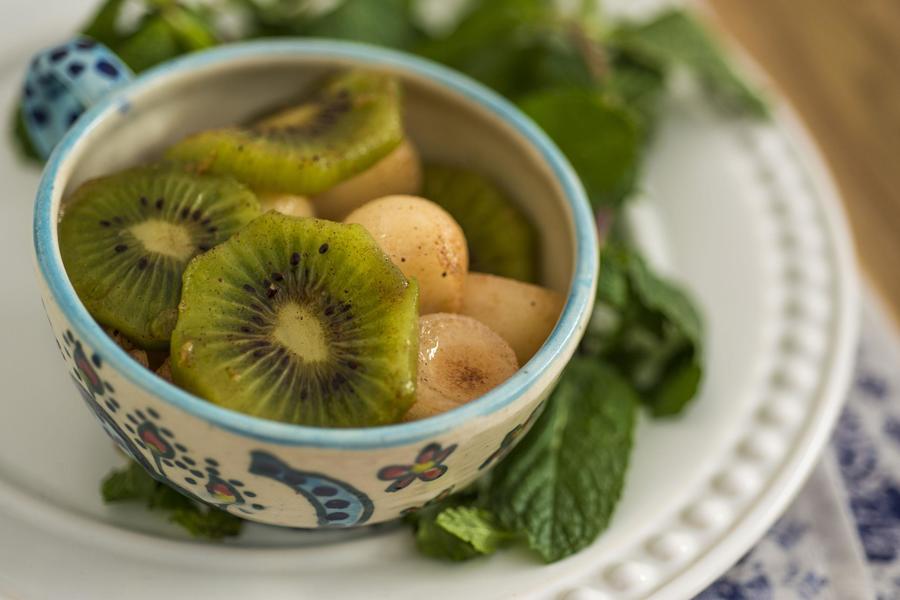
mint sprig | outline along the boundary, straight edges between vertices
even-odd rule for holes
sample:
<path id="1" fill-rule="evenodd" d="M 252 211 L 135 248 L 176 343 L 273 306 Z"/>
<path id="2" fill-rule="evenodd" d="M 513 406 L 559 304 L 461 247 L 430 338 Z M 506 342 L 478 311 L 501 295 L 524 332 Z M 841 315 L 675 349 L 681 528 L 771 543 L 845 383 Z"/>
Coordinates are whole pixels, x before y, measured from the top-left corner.
<path id="1" fill-rule="evenodd" d="M 491 480 L 488 503 L 500 523 L 507 529 L 524 533 L 531 548 L 538 552 L 545 561 L 552 562 L 568 556 L 590 544 L 607 526 L 621 494 L 631 449 L 639 399 L 627 381 L 612 368 L 599 361 L 578 357 L 568 365 L 544 412 L 535 424 L 532 431 L 496 470 Z"/>
<path id="2" fill-rule="evenodd" d="M 426 555 L 456 561 L 465 560 L 492 553 L 505 544 L 523 540 L 547 562 L 559 560 L 589 545 L 608 524 L 623 489 L 640 399 L 628 382 L 609 365 L 585 357 L 576 357 L 566 368 L 545 409 L 527 436 L 505 460 L 475 487 L 422 510 L 413 517 L 418 548 Z"/>
<path id="3" fill-rule="evenodd" d="M 690 14 L 680 10 L 671 9 L 646 22 L 620 24 L 613 32 L 610 38 L 610 44 L 621 52 L 656 65 L 667 72 L 677 68 L 681 68 L 698 78 L 723 105 L 732 110 L 758 117 L 767 116 L 768 108 L 764 99 L 739 76 L 722 51 L 720 45 L 710 33 Z"/>
<path id="4" fill-rule="evenodd" d="M 425 508 L 412 518 L 415 530 L 415 536 L 417 547 L 422 553 L 433 558 L 455 561 L 462 561 L 493 553 L 503 545 L 515 539 L 516 534 L 502 527 L 493 513 L 487 509 L 474 503 L 472 493 L 458 496 L 434 506 Z"/>
<path id="5" fill-rule="evenodd" d="M 591 201 L 595 206 L 620 206 L 633 190 L 638 170 L 642 143 L 640 123 L 635 113 L 597 90 L 578 88 L 556 88 L 531 94 L 520 101 L 520 107 L 554 139 L 580 176 Z M 597 137 L 584 136 L 585 131 L 597 132 Z"/>
<path id="6" fill-rule="evenodd" d="M 601 268 L 595 312 L 580 348 L 581 354 L 608 362 L 626 376 L 645 404 L 655 416 L 672 416 L 680 414 L 697 393 L 702 375 L 703 331 L 702 322 L 692 300 L 676 285 L 653 273 L 635 250 L 618 241 L 607 243 L 601 257 Z"/>

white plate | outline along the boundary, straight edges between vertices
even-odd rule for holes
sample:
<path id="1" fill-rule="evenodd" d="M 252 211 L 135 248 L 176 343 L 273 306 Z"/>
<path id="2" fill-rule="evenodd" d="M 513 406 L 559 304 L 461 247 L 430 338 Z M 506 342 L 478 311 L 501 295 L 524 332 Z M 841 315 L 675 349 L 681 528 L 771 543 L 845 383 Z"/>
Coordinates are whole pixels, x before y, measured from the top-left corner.
<path id="1" fill-rule="evenodd" d="M 833 187 L 810 143 L 783 108 L 772 125 L 727 120 L 687 91 L 670 102 L 646 174 L 647 200 L 631 211 L 637 236 L 660 266 L 685 283 L 700 300 L 708 326 L 708 366 L 702 394 L 683 419 L 641 422 L 625 493 L 609 530 L 594 545 L 566 561 L 544 567 L 524 551 L 505 551 L 487 560 L 451 565 L 418 557 L 406 528 L 386 528 L 334 537 L 251 526 L 241 539 L 223 546 L 193 542 L 143 509 L 103 506 L 96 489 L 103 474 L 121 462 L 69 385 L 41 310 L 31 268 L 31 205 L 38 174 L 16 161 L 7 144 L 0 145 L 0 177 L 6 194 L 0 205 L 0 267 L 6 279 L 0 305 L 0 328 L 7 343 L 0 349 L 0 379 L 6 387 L 0 410 L 0 596 L 22 598 L 85 598 L 279 597 L 501 598 L 676 598 L 694 594 L 741 556 L 773 521 L 800 486 L 829 434 L 847 385 L 857 331 L 856 280 L 846 225 Z M 42 43 L 62 38 L 92 1 L 37 3 L 5 2 L 1 48 L 8 50 L 0 65 L 1 115 L 7 115 L 27 56 Z"/>

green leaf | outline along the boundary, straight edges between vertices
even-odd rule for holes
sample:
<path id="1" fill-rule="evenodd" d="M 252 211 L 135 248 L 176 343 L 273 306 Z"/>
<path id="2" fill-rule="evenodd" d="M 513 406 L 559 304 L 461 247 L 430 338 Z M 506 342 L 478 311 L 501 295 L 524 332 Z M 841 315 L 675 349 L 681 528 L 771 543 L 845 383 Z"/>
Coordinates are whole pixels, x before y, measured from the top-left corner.
<path id="1" fill-rule="evenodd" d="M 306 25 L 308 20 L 314 18 L 315 12 L 308 0 L 270 0 L 265 2 L 256 0 L 232 0 L 232 2 L 244 11 L 249 18 L 249 37 L 296 36 L 298 30 Z"/>
<path id="2" fill-rule="evenodd" d="M 757 117 L 765 116 L 768 112 L 765 101 L 740 77 L 727 59 L 720 45 L 698 21 L 688 13 L 674 8 L 647 22 L 621 25 L 612 36 L 613 44 L 625 51 L 669 68 L 678 66 L 686 68 L 700 79 L 717 98 L 730 107 Z"/>
<path id="3" fill-rule="evenodd" d="M 665 92 L 665 72 L 657 66 L 637 61 L 619 54 L 614 60 L 609 75 L 605 82 L 605 91 L 617 99 L 619 103 L 630 108 L 639 118 L 644 139 L 647 140 L 653 132 L 658 119 L 660 102 Z"/>
<path id="4" fill-rule="evenodd" d="M 513 538 L 513 534 L 500 528 L 493 514 L 481 506 L 477 495 L 471 492 L 463 492 L 435 505 L 425 507 L 412 517 L 416 532 L 416 546 L 424 555 L 443 560 L 462 561 L 494 553 L 501 544 Z"/>
<path id="5" fill-rule="evenodd" d="M 649 402 L 653 415 L 657 417 L 672 416 L 680 414 L 697 393 L 702 376 L 702 366 L 696 360 L 696 355 L 692 355 L 690 359 L 681 365 L 669 370 L 669 374 L 660 381 L 652 392 L 652 396 Z"/>
<path id="6" fill-rule="evenodd" d="M 151 477 L 140 465 L 133 461 L 124 467 L 111 471 L 101 484 L 101 492 L 104 502 L 111 503 L 130 501 L 144 502 L 149 509 L 167 513 L 169 521 L 179 525 L 196 537 L 216 540 L 238 535 L 243 525 L 243 521 L 223 510 L 204 506 Z"/>
<path id="7" fill-rule="evenodd" d="M 110 472 L 101 484 L 101 491 L 104 502 L 108 503 L 150 498 L 156 489 L 157 483 L 141 466 L 131 461 L 126 467 Z"/>
<path id="8" fill-rule="evenodd" d="M 529 65 L 527 76 L 522 78 L 516 95 L 522 95 L 550 88 L 578 88 L 591 89 L 598 83 L 583 55 L 570 36 L 562 35 L 548 35 L 543 38 L 536 40 L 529 50 L 530 56 L 526 57 L 526 61 Z"/>
<path id="9" fill-rule="evenodd" d="M 472 545 L 449 532 L 438 525 L 435 518 L 422 518 L 417 523 L 415 530 L 415 537 L 417 549 L 423 554 L 433 558 L 460 562 L 482 556 Z"/>
<path id="10" fill-rule="evenodd" d="M 618 310 L 626 309 L 629 299 L 629 285 L 626 259 L 622 251 L 611 243 L 603 250 L 598 278 L 597 296 L 599 301 Z"/>
<path id="11" fill-rule="evenodd" d="M 198 14 L 186 7 L 178 5 L 174 5 L 162 11 L 162 17 L 171 29 L 181 48 L 187 52 L 205 49 L 217 45 L 219 41 L 211 25 Z"/>
<path id="12" fill-rule="evenodd" d="M 208 48 L 220 43 L 210 20 L 182 3 L 174 0 L 143 0 L 142 6 L 146 13 L 129 31 L 121 31 L 117 23 L 125 2 L 119 0 L 108 0 L 82 32 L 109 46 L 134 72 L 140 72 L 162 62 L 192 51 Z"/>
<path id="13" fill-rule="evenodd" d="M 163 16 L 157 14 L 147 18 L 142 22 L 137 31 L 113 48 L 122 60 L 137 73 L 184 53 L 176 32 Z"/>
<path id="14" fill-rule="evenodd" d="M 460 507 L 473 509 L 482 508 L 483 477 L 477 484 L 440 501 L 428 504 L 405 518 L 414 527 L 417 549 L 424 555 L 441 560 L 462 561 L 483 555 L 471 543 L 438 524 L 438 518 L 446 511 Z"/>
<path id="15" fill-rule="evenodd" d="M 690 342 L 695 345 L 698 351 L 702 348 L 702 325 L 699 314 L 691 301 L 679 287 L 668 281 L 654 274 L 639 255 L 633 253 L 629 262 L 629 276 L 632 288 L 639 302 L 649 310 L 657 312 L 676 329 L 687 337 Z"/>
<path id="16" fill-rule="evenodd" d="M 555 89 L 530 95 L 520 102 L 520 107 L 540 125 L 556 143 L 572 164 L 581 179 L 594 206 L 619 206 L 634 188 L 640 158 L 641 138 L 638 123 L 630 111 L 604 97 L 601 93 L 577 88 Z"/>
<path id="17" fill-rule="evenodd" d="M 511 534 L 499 527 L 493 514 L 486 509 L 467 506 L 447 508 L 439 513 L 435 520 L 436 524 L 449 534 L 468 544 L 476 553 L 485 555 L 495 552 L 502 543 L 510 538 Z"/>
<path id="18" fill-rule="evenodd" d="M 121 36 L 117 28 L 118 19 L 125 4 L 125 0 L 107 0 L 100 7 L 88 23 L 82 29 L 82 33 L 106 45 L 111 47 L 115 45 L 121 40 Z"/>
<path id="19" fill-rule="evenodd" d="M 24 117 L 22 113 L 21 103 L 16 103 L 13 108 L 13 112 L 11 116 L 11 123 L 9 133 L 15 147 L 22 158 L 43 164 L 43 160 L 34 147 L 27 132 Z"/>
<path id="20" fill-rule="evenodd" d="M 177 509 L 170 515 L 169 520 L 185 529 L 194 537 L 215 540 L 220 540 L 227 537 L 233 537 L 240 534 L 243 524 L 242 520 L 222 510 L 212 509 L 203 511 L 196 509 Z"/>
<path id="21" fill-rule="evenodd" d="M 419 43 L 425 34 L 416 26 L 412 13 L 413 2 L 409 0 L 345 0 L 332 11 L 314 19 L 310 19 L 295 32 L 300 35 L 331 38 L 345 39 L 406 49 L 410 48 Z"/>
<path id="22" fill-rule="evenodd" d="M 533 87 L 529 81 L 535 76 L 535 55 L 540 52 L 539 46 L 543 38 L 558 20 L 551 0 L 491 0 L 491 2 L 476 2 L 448 35 L 426 41 L 417 48 L 417 53 L 463 72 L 508 97 L 514 97 Z"/>
<path id="23" fill-rule="evenodd" d="M 703 324 L 689 297 L 677 286 L 653 273 L 635 250 L 617 242 L 611 242 L 603 249 L 596 307 L 580 350 L 584 354 L 598 357 L 616 366 L 629 380 L 643 402 L 655 416 L 672 416 L 680 413 L 697 394 L 702 376 Z"/>
<path id="24" fill-rule="evenodd" d="M 592 358 L 578 357 L 568 365 L 545 410 L 529 434 L 495 470 L 489 491 L 489 506 L 503 527 L 526 534 L 529 545 L 547 561 L 560 560 L 589 545 L 607 526 L 621 494 L 630 453 L 638 399 L 630 385 L 612 368 Z"/>

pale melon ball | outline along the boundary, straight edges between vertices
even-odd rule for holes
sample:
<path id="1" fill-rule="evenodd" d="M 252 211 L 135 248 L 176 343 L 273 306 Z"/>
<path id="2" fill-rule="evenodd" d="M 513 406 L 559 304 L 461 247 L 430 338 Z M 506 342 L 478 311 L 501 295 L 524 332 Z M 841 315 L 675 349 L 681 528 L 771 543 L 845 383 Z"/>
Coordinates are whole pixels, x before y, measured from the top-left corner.
<path id="1" fill-rule="evenodd" d="M 459 312 L 487 324 L 510 344 L 515 352 L 519 363 L 524 365 L 537 351 L 547 338 L 558 320 L 564 303 L 564 297 L 553 290 L 503 277 L 473 272 L 466 277 L 462 306 Z"/>
<path id="2" fill-rule="evenodd" d="M 374 199 L 390 195 L 419 194 L 422 183 L 422 175 L 421 164 L 418 153 L 411 142 L 404 140 L 398 147 L 370 168 L 342 182 L 317 196 L 313 200 L 317 214 L 322 218 L 338 221 L 342 220 L 354 210 Z"/>
<path id="3" fill-rule="evenodd" d="M 429 417 L 455 408 L 483 395 L 512 376 L 518 369 L 515 353 L 504 340 L 487 326 L 472 318 L 455 314 L 439 313 L 422 316 L 419 321 L 420 328 L 416 401 L 403 419 L 409 421 Z"/>
<path id="4" fill-rule="evenodd" d="M 408 278 L 417 280 L 419 287 L 419 302 L 420 314 L 443 312 L 458 312 L 462 303 L 464 282 L 468 269 L 468 251 L 465 237 L 459 225 L 446 211 L 436 204 L 422 198 L 413 196 L 386 196 L 372 201 L 353 211 L 344 222 L 360 224 L 369 232 L 384 251 Z"/>
<path id="5" fill-rule="evenodd" d="M 272 192 L 257 192 L 257 196 L 259 200 L 262 212 L 268 212 L 274 210 L 284 215 L 296 217 L 315 217 L 316 213 L 310 200 L 306 197 L 286 193 Z"/>

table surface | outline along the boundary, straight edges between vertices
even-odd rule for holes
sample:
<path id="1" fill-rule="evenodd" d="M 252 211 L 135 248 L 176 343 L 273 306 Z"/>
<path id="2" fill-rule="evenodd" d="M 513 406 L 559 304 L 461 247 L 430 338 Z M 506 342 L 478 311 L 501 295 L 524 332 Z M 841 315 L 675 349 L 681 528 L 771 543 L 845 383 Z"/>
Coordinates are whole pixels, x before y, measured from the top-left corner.
<path id="1" fill-rule="evenodd" d="M 821 147 L 843 193 L 864 272 L 873 283 L 897 321 L 900 317 L 900 118 L 900 2 L 896 0 L 709 0 L 713 19 L 740 42 L 771 76 L 777 86 L 789 97 Z"/>

